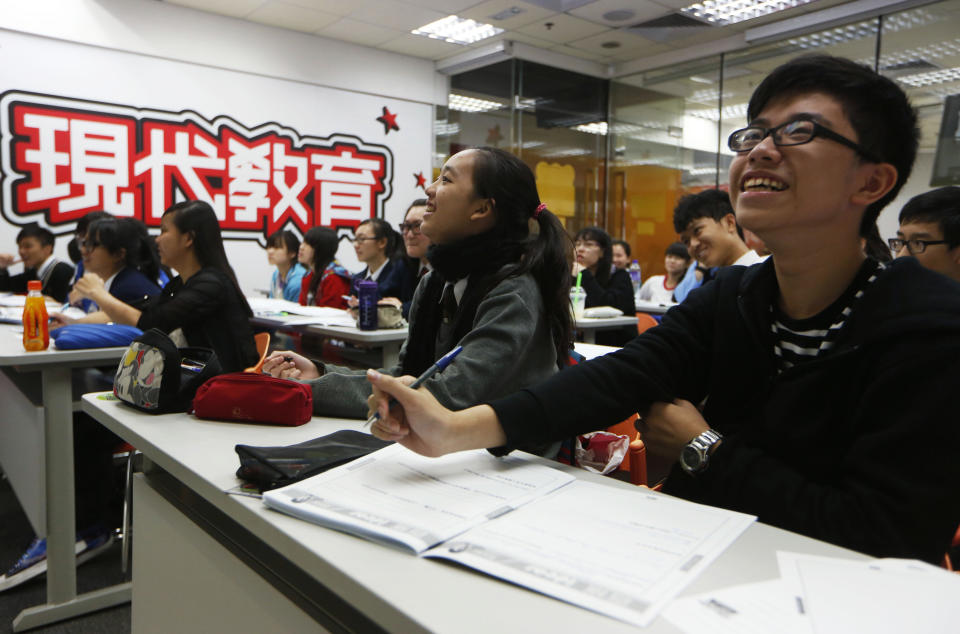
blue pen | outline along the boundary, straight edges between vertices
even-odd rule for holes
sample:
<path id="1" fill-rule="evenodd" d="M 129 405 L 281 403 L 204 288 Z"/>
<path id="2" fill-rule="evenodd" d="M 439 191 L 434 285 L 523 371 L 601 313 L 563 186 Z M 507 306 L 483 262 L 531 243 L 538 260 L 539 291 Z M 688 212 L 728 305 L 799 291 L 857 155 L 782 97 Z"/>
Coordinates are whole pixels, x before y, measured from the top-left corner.
<path id="1" fill-rule="evenodd" d="M 417 389 L 425 382 L 436 373 L 445 369 L 462 350 L 462 346 L 457 346 L 441 358 L 418 377 L 409 387 L 412 389 Z M 364 426 L 372 425 L 375 421 L 379 419 L 379 413 L 375 412 L 366 422 Z M 397 401 L 391 397 L 389 402 L 391 405 Z"/>

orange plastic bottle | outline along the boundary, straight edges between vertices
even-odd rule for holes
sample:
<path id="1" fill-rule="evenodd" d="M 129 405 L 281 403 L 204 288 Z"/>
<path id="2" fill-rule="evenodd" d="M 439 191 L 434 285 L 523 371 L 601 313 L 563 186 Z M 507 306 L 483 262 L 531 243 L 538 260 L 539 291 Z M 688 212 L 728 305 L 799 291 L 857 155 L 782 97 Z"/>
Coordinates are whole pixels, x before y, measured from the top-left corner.
<path id="1" fill-rule="evenodd" d="M 28 294 L 25 302 L 23 314 L 23 343 L 26 351 L 37 351 L 46 350 L 49 345 L 49 338 L 48 315 L 44 299 L 41 293 L 42 283 L 38 280 L 28 281 Z"/>

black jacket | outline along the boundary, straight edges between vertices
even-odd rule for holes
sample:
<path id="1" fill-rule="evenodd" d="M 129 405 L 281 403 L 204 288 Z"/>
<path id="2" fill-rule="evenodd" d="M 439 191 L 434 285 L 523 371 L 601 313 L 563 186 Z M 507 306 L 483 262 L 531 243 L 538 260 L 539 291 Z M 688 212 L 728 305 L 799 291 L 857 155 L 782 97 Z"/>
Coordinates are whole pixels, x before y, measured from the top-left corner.
<path id="1" fill-rule="evenodd" d="M 635 298 L 632 284 L 628 272 L 620 269 L 614 270 L 603 286 L 589 270 L 583 269 L 581 279 L 581 285 L 586 292 L 585 308 L 589 308 L 597 306 L 611 306 L 620 310 L 627 316 L 635 315 Z M 621 329 L 600 331 L 596 333 L 596 343 L 601 345 L 622 346 L 637 336 L 637 326 L 629 326 Z"/>
<path id="2" fill-rule="evenodd" d="M 60 302 L 66 301 L 73 278 L 74 270 L 72 266 L 64 262 L 57 261 L 53 265 L 42 285 L 42 293 Z M 0 291 L 4 291 L 16 293 L 27 293 L 27 282 L 39 279 L 35 269 L 28 269 L 17 275 L 12 276 L 4 269 L 0 269 Z"/>
<path id="3" fill-rule="evenodd" d="M 757 515 L 763 522 L 877 556 L 915 557 L 932 562 L 940 561 L 960 520 L 960 461 L 955 454 L 960 418 L 955 390 L 960 386 L 960 284 L 922 268 L 912 257 L 891 263 L 865 291 L 828 355 L 777 374 L 770 323 L 770 307 L 778 292 L 772 259 L 749 268 L 730 267 L 666 314 L 660 326 L 650 329 L 622 350 L 561 372 L 547 382 L 493 403 L 512 447 L 528 441 L 529 436 L 559 438 L 607 426 L 655 402 L 683 398 L 698 404 L 707 398 L 703 413 L 706 422 L 726 436 L 705 472 L 693 478 L 675 466 L 664 491 L 695 501 Z"/>
<path id="4" fill-rule="evenodd" d="M 136 325 L 141 329 L 158 328 L 168 333 L 181 327 L 189 346 L 212 348 L 225 372 L 237 372 L 255 364 L 259 358 L 245 303 L 228 276 L 215 268 L 208 267 L 202 269 L 188 279 L 185 284 L 179 276 L 170 281 L 155 298 L 142 308 L 142 314 Z"/>

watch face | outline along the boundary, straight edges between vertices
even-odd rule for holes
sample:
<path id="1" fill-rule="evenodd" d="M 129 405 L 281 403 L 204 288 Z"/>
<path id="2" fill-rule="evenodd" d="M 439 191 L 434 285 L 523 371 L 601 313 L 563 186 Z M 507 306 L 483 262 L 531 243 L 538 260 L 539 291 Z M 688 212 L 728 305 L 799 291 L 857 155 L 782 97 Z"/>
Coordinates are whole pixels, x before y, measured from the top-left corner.
<path id="1" fill-rule="evenodd" d="M 689 469 L 696 469 L 700 467 L 701 463 L 701 456 L 697 449 L 689 445 L 683 448 L 681 455 L 681 463 Z"/>

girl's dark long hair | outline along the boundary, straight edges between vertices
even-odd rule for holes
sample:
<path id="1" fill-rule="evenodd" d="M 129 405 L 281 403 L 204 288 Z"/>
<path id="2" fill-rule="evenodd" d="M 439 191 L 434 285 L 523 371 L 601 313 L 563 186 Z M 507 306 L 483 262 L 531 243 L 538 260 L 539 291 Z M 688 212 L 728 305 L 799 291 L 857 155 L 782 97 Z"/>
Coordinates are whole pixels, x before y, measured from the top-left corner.
<path id="1" fill-rule="evenodd" d="M 403 244 L 402 237 L 390 224 L 381 218 L 370 218 L 361 222 L 358 226 L 370 225 L 373 230 L 373 237 L 380 239 L 386 238 L 387 242 L 385 249 L 385 254 L 388 260 L 393 260 L 405 256 L 405 249 Z"/>
<path id="2" fill-rule="evenodd" d="M 576 241 L 586 241 L 588 240 L 597 242 L 601 249 L 602 254 L 597 263 L 595 277 L 597 281 L 600 285 L 605 287 L 611 275 L 612 259 L 612 240 L 610 236 L 603 228 L 596 226 L 590 226 L 582 229 L 577 233 L 574 239 Z"/>
<path id="3" fill-rule="evenodd" d="M 307 231 L 304 237 L 304 242 L 314 249 L 314 255 L 311 264 L 313 272 L 309 287 L 309 294 L 315 296 L 323 274 L 328 265 L 334 260 L 339 242 L 336 232 L 330 228 L 322 227 L 313 227 Z"/>
<path id="4" fill-rule="evenodd" d="M 176 203 L 163 212 L 163 217 L 173 213 L 173 222 L 179 232 L 193 234 L 193 252 L 202 267 L 214 268 L 225 274 L 231 281 L 248 316 L 253 314 L 239 285 L 236 275 L 229 262 L 225 253 L 220 227 L 213 208 L 205 201 L 194 200 Z"/>
<path id="5" fill-rule="evenodd" d="M 145 225 L 137 219 L 108 216 L 94 221 L 87 227 L 87 236 L 97 242 L 111 254 L 119 254 L 122 249 L 125 253 L 124 260 L 125 265 L 141 272 L 149 279 L 156 283 L 159 277 L 160 264 L 154 241 L 150 238 Z"/>
<path id="6" fill-rule="evenodd" d="M 479 197 L 492 199 L 495 209 L 496 223 L 493 231 L 504 241 L 519 241 L 523 247 L 523 256 L 516 264 L 508 267 L 501 278 L 521 275 L 529 271 L 538 284 L 546 317 L 556 350 L 558 366 L 562 367 L 567 364 L 573 339 L 573 329 L 569 302 L 571 241 L 558 218 L 545 208 L 539 211 L 540 201 L 533 172 L 526 164 L 510 153 L 491 147 L 477 147 L 473 172 L 474 187 Z M 533 218 L 536 230 L 530 231 Z"/>

